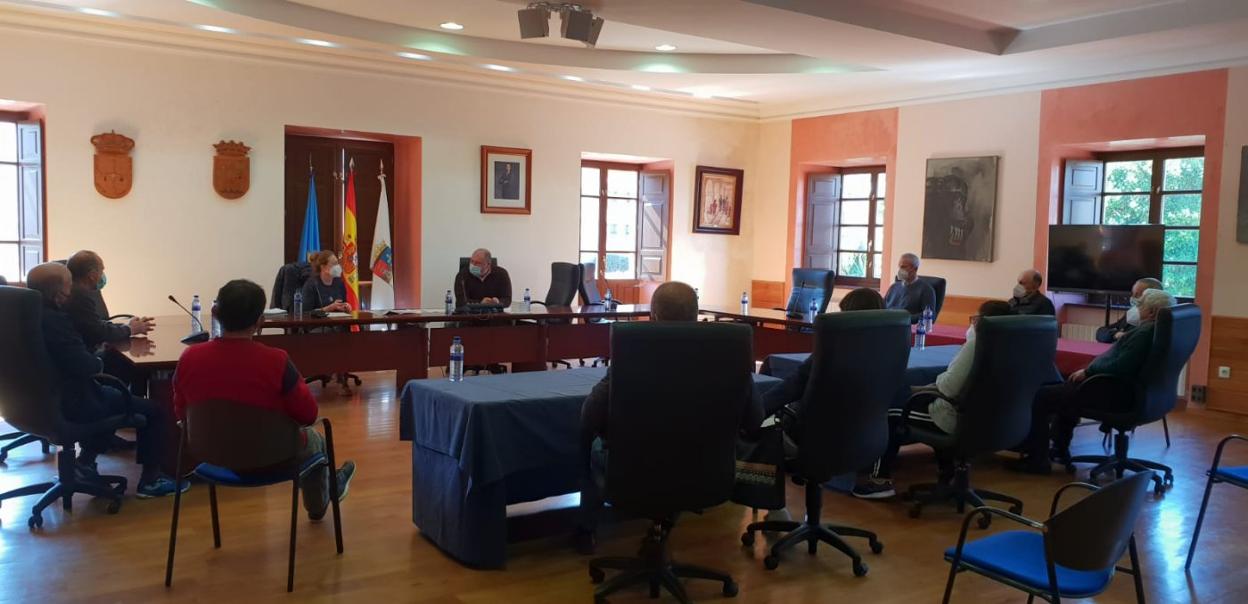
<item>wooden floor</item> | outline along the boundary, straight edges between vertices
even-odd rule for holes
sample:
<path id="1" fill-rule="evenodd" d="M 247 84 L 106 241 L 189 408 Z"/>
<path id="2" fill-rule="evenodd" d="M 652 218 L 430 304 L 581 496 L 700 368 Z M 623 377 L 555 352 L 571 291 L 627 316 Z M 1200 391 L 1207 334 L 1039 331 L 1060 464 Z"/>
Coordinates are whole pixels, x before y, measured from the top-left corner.
<path id="1" fill-rule="evenodd" d="M 100 502 L 77 497 L 72 515 L 49 507 L 43 531 L 31 532 L 25 524 L 34 497 L 7 501 L 0 510 L 0 602 L 151 602 L 174 601 L 227 603 L 293 601 L 285 592 L 289 489 L 224 490 L 221 497 L 223 549 L 213 550 L 205 487 L 186 495 L 173 588 L 162 586 L 172 500 L 127 500 L 119 515 L 107 516 Z M 564 536 L 513 545 L 506 571 L 469 571 L 445 556 L 424 539 L 410 521 L 410 447 L 397 440 L 397 409 L 391 374 L 366 374 L 364 387 L 348 398 L 331 389 L 321 395 L 322 413 L 334 421 L 340 459 L 353 458 L 360 467 L 344 509 L 345 555 L 334 556 L 331 523 L 312 524 L 301 517 L 295 595 L 298 601 L 451 602 L 506 602 L 510 604 L 591 601 L 586 559 L 569 548 Z M 729 570 L 740 583 L 739 602 L 939 602 L 947 572 L 941 551 L 955 542 L 960 520 L 952 511 L 934 508 L 921 519 L 910 519 L 900 502 L 863 502 L 827 492 L 824 507 L 825 520 L 875 529 L 887 547 L 881 556 L 865 555 L 872 571 L 866 578 L 853 578 L 847 559 L 826 548 L 813 558 L 798 548 L 774 572 L 762 569 L 763 538 L 749 551 L 737 540 L 751 513 L 733 504 L 682 519 L 673 536 L 677 559 Z M 1175 488 L 1159 501 L 1150 500 L 1138 529 L 1146 586 L 1150 602 L 1248 602 L 1248 548 L 1242 536 L 1248 532 L 1248 493 L 1225 485 L 1216 489 L 1195 570 L 1189 576 L 1182 568 L 1214 444 L 1223 434 L 1248 431 L 1248 418 L 1191 410 L 1170 416 L 1174 445 L 1166 450 L 1159 425 L 1140 429 L 1133 452 L 1174 466 Z M 975 483 L 1023 498 L 1028 516 L 1042 517 L 1054 490 L 1069 479 L 1063 473 L 1046 478 L 1010 475 L 994 460 L 978 464 Z M 53 459 L 32 445 L 15 452 L 0 472 L 0 490 L 49 479 L 56 471 Z M 1021 594 L 969 574 L 958 578 L 955 602 L 1022 602 Z M 598 554 L 632 555 L 645 524 L 633 522 L 606 528 Z M 901 485 L 928 478 L 932 468 L 929 451 L 906 451 L 898 471 Z M 1129 578 L 1119 577 L 1098 602 L 1134 602 Z M 1084 428 L 1076 444 L 1076 453 L 1100 450 L 1099 430 Z M 693 599 L 719 601 L 718 586 L 694 581 L 687 586 Z M 103 462 L 104 470 L 138 477 L 127 456 L 115 455 Z M 612 602 L 649 601 L 640 590 L 613 597 Z M 800 514 L 802 495 L 791 485 L 791 510 Z M 1248 464 L 1248 446 L 1227 457 Z"/>

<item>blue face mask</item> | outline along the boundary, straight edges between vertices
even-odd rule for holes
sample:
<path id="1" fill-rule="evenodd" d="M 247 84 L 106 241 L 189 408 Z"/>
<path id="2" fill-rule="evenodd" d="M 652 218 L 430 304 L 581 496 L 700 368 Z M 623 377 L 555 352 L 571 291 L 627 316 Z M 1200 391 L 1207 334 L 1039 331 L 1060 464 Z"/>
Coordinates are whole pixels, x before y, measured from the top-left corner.
<path id="1" fill-rule="evenodd" d="M 101 273 L 100 280 L 96 283 L 97 290 L 103 290 L 107 283 L 107 277 L 105 273 Z"/>
<path id="2" fill-rule="evenodd" d="M 480 266 L 473 264 L 469 264 L 469 270 L 472 275 L 479 278 L 482 274 L 482 269 Z"/>

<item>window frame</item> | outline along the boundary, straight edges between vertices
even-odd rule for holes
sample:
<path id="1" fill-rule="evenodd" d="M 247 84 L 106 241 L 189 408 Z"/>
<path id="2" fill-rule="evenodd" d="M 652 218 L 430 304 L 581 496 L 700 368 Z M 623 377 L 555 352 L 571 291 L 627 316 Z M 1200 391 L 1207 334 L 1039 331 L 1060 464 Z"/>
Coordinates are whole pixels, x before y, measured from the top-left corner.
<path id="1" fill-rule="evenodd" d="M 839 197 L 837 201 L 835 235 L 836 245 L 834 251 L 833 265 L 836 273 L 833 285 L 859 287 L 878 287 L 884 276 L 883 266 L 880 267 L 880 278 L 874 277 L 875 261 L 876 256 L 883 262 L 883 242 L 875 242 L 876 230 L 886 226 L 882 223 L 876 223 L 879 203 L 887 203 L 887 193 L 882 197 L 878 195 L 880 181 L 887 177 L 886 165 L 882 165 L 847 168 L 841 168 L 838 172 L 841 178 Z M 845 198 L 845 177 L 850 174 L 871 174 L 871 188 L 868 198 Z M 868 231 L 867 250 L 850 250 L 841 248 L 841 230 L 845 227 L 866 227 Z M 857 224 L 845 224 L 842 220 L 842 204 L 847 201 L 854 202 L 868 200 L 868 221 L 867 225 Z M 842 253 L 866 255 L 865 277 L 855 277 L 842 275 L 840 269 L 840 258 Z"/>
<path id="2" fill-rule="evenodd" d="M 18 273 L 10 284 L 23 283 L 25 276 L 21 269 L 23 262 L 23 247 L 38 242 L 39 248 L 39 263 L 46 262 L 48 257 L 47 240 L 47 185 L 44 159 L 46 143 L 44 139 L 45 128 L 43 120 L 35 117 L 29 112 L 0 111 L 0 123 L 12 124 L 17 141 L 16 155 L 12 161 L 0 160 L 0 164 L 13 166 L 15 173 L 16 214 L 13 218 L 17 228 L 16 239 L 0 239 L 0 244 L 16 246 L 18 253 Z M 22 168 L 37 164 L 39 173 L 39 204 L 40 236 L 37 240 L 23 236 L 25 231 L 22 191 Z M 37 124 L 39 132 L 38 162 L 23 161 L 21 149 L 22 126 Z"/>
<path id="3" fill-rule="evenodd" d="M 598 249 L 582 249 L 580 238 L 580 220 L 584 219 L 582 214 L 578 219 L 578 263 L 584 254 L 594 254 L 596 258 L 596 268 L 604 279 L 615 281 L 634 281 L 640 279 L 641 233 L 640 220 L 641 202 L 641 177 L 645 165 L 617 162 L 611 162 L 595 160 L 581 160 L 580 169 L 590 168 L 599 170 L 598 201 Z M 633 201 L 636 208 L 633 233 L 634 245 L 632 250 L 607 249 L 607 211 L 610 200 Z M 611 170 L 634 172 L 636 180 L 636 196 L 632 198 L 608 195 L 608 175 Z M 606 277 L 606 258 L 607 254 L 631 254 L 633 258 L 632 266 L 633 274 L 629 277 Z M 584 194 L 578 177 L 578 209 L 580 201 L 591 196 Z"/>

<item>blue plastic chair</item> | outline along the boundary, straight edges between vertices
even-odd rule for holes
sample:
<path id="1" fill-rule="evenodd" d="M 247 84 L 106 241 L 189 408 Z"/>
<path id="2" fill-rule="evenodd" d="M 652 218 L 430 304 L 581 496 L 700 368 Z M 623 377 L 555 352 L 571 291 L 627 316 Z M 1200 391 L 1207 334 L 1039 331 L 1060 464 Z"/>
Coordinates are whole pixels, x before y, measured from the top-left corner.
<path id="1" fill-rule="evenodd" d="M 208 483 L 214 544 L 214 548 L 221 548 L 216 486 L 252 488 L 268 486 L 291 481 L 292 494 L 287 591 L 293 591 L 295 555 L 300 481 L 312 472 L 328 466 L 331 503 L 337 554 L 344 553 L 332 426 L 327 418 L 318 419 L 324 426 L 326 452 L 314 455 L 301 463 L 297 462 L 297 455 L 303 445 L 300 426 L 284 413 L 227 400 L 203 401 L 187 408 L 187 420 L 178 423 L 183 432 L 179 444 L 177 467 L 182 472 L 184 450 L 189 450 L 190 457 L 202 460 L 190 473 Z M 166 587 L 171 585 L 181 498 L 180 490 L 175 492 L 165 582 Z"/>
<path id="2" fill-rule="evenodd" d="M 1087 598 L 1100 594 L 1108 588 L 1115 571 L 1132 574 L 1138 603 L 1144 604 L 1142 578 L 1133 532 L 1151 480 L 1151 472 L 1141 472 L 1101 488 L 1085 483 L 1070 483 L 1058 490 L 1054 497 L 1049 520 L 1042 523 L 997 508 L 979 507 L 968 514 L 963 523 L 958 545 L 945 551 L 945 559 L 952 563 L 943 601 L 949 603 L 956 577 L 960 572 L 971 571 L 1028 593 L 1030 604 L 1037 596 L 1046 601 L 1057 603 L 1063 598 Z M 1024 525 L 1035 531 L 1006 531 L 967 543 L 966 539 L 972 519 L 997 515 Z M 1057 509 L 1062 493 L 1073 487 L 1088 489 L 1092 494 L 1058 513 Z M 1116 566 L 1125 551 L 1129 553 L 1131 567 L 1125 568 Z"/>
<path id="3" fill-rule="evenodd" d="M 1248 438 L 1240 435 L 1232 435 L 1223 439 L 1218 445 L 1211 468 L 1207 473 L 1208 479 L 1200 510 L 1189 549 L 1185 569 L 1190 569 L 1212 489 L 1215 484 L 1222 483 L 1230 484 L 1241 488 L 1248 489 L 1248 466 L 1220 467 L 1222 455 L 1227 444 L 1234 440 L 1248 442 Z"/>

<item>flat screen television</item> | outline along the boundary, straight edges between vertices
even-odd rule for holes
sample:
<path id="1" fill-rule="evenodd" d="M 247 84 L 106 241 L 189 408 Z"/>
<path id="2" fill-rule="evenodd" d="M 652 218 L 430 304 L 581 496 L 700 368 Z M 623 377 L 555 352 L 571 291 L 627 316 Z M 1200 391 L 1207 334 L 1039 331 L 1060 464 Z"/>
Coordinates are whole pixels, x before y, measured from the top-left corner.
<path id="1" fill-rule="evenodd" d="M 1123 226 L 1106 225 L 1052 225 L 1049 234 L 1048 281 L 1050 290 L 1095 293 L 1128 294 L 1137 279 L 1146 277 L 1161 278 L 1164 242 L 1164 227 L 1157 225 Z"/>

